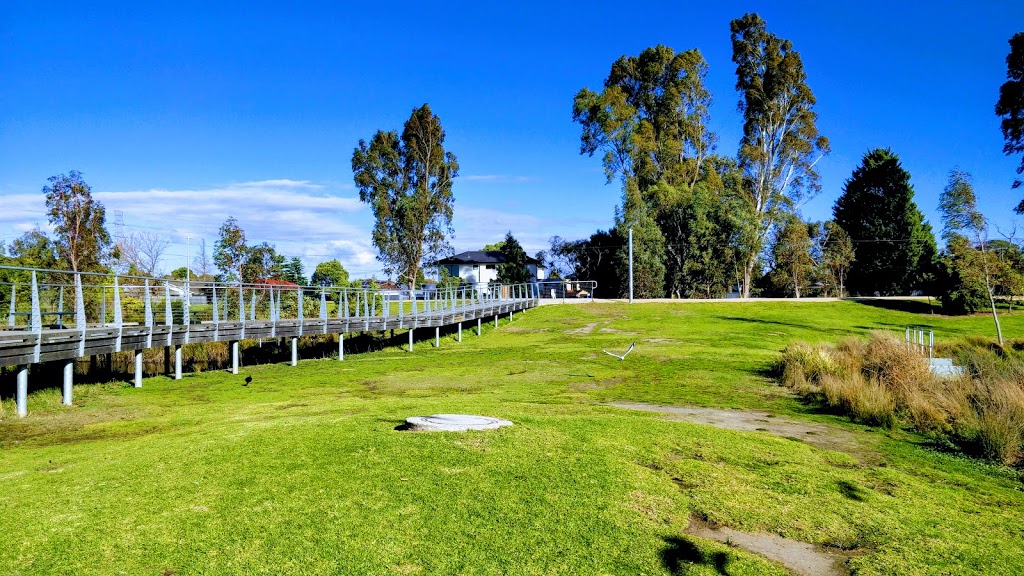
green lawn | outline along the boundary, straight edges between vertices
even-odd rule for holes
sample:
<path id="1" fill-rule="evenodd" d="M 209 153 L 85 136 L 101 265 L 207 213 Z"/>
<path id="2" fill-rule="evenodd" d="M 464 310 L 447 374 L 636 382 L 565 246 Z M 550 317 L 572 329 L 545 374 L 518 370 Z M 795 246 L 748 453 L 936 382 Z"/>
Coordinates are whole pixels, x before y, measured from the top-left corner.
<path id="1" fill-rule="evenodd" d="M 116 384 L 76 386 L 76 407 L 62 408 L 58 391 L 44 390 L 29 397 L 30 417 L 16 420 L 11 400 L 5 400 L 0 437 L 0 574 L 721 574 L 786 574 L 780 567 L 740 550 L 683 535 L 691 514 L 745 531 L 765 531 L 851 551 L 850 568 L 857 574 L 1024 574 L 1024 480 L 1021 473 L 930 450 L 920 436 L 859 426 L 800 403 L 766 374 L 787 342 L 830 340 L 880 329 L 901 331 L 909 324 L 933 327 L 939 342 L 993 332 L 990 317 L 955 318 L 911 314 L 852 302 L 795 303 L 597 304 L 543 307 L 485 328 L 482 338 L 465 329 L 462 344 L 445 337 L 439 350 L 419 342 L 413 355 L 397 349 L 331 360 L 248 367 L 238 377 L 221 372 L 146 380 L 140 390 Z M 602 405 L 615 400 L 767 410 L 838 427 L 857 437 L 863 447 L 854 453 L 829 451 L 763 433 L 734 432 Z M 443 412 L 484 414 L 513 420 L 513 428 L 464 434 L 394 431 L 406 416 Z M 1004 335 L 1024 338 L 1024 313 L 1003 317 Z M 600 349 L 623 351 L 635 340 L 637 349 L 621 363 Z"/>

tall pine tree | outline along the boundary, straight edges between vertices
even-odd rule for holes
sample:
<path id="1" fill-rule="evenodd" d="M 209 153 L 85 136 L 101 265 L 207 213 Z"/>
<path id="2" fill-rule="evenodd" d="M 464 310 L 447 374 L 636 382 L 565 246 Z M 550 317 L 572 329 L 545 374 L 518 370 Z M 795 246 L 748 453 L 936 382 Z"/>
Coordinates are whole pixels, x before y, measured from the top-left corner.
<path id="1" fill-rule="evenodd" d="M 914 192 L 909 173 L 902 166 L 897 155 L 890 149 L 879 148 L 866 153 L 860 165 L 846 182 L 842 193 L 835 203 L 833 210 L 835 222 L 851 237 L 856 257 L 850 267 L 846 286 L 850 293 L 868 295 L 878 292 L 883 295 L 907 294 L 924 286 L 926 279 L 933 271 L 936 249 L 934 234 L 914 201 Z"/>

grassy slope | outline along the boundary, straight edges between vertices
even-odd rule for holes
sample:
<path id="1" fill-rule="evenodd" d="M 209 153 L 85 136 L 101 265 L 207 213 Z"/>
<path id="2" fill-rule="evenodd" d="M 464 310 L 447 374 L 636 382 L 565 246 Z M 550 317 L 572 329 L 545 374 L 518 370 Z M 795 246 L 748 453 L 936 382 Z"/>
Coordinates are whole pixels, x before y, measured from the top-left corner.
<path id="1" fill-rule="evenodd" d="M 140 391 L 115 385 L 76 387 L 76 407 L 65 410 L 52 390 L 30 397 L 31 417 L 17 421 L 7 400 L 0 436 L 0 573 L 23 574 L 391 574 L 666 574 L 715 574 L 723 552 L 729 574 L 782 574 L 781 569 L 743 552 L 681 535 L 691 512 L 741 530 L 766 530 L 808 541 L 860 550 L 850 561 L 858 574 L 1024 574 L 1024 484 L 1013 473 L 924 449 L 912 435 L 865 429 L 798 403 L 763 375 L 782 347 L 792 339 L 820 340 L 913 324 L 933 325 L 939 338 L 990 332 L 991 319 L 920 316 L 843 301 L 834 304 L 764 303 L 563 306 L 535 309 L 479 339 L 466 330 L 463 344 L 445 338 L 439 350 L 421 342 L 413 355 L 397 350 L 348 358 L 344 363 L 327 360 L 247 368 L 255 382 L 242 388 L 241 377 L 211 372 L 177 381 L 152 377 Z M 867 448 L 859 454 L 834 453 L 768 434 L 732 432 L 599 405 L 616 399 L 763 409 L 835 425 L 855 433 Z M 480 413 L 512 419 L 517 426 L 487 433 L 413 435 L 392 430 L 407 416 L 440 412 Z M 1024 333 L 1024 316 L 1012 315 L 1002 321 L 1008 337 Z M 599 350 L 623 350 L 635 339 L 638 348 L 622 363 Z"/>

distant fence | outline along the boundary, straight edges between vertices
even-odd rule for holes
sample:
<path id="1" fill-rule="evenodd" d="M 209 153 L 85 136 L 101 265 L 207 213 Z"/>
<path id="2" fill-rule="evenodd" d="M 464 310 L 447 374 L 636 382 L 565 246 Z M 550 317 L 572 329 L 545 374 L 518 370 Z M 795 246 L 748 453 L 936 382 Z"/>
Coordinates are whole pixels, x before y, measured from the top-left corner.
<path id="1" fill-rule="evenodd" d="M 543 280 L 536 283 L 539 293 L 540 298 L 551 299 L 594 299 L 597 288 L 597 281 L 584 281 L 559 279 L 557 280 Z"/>

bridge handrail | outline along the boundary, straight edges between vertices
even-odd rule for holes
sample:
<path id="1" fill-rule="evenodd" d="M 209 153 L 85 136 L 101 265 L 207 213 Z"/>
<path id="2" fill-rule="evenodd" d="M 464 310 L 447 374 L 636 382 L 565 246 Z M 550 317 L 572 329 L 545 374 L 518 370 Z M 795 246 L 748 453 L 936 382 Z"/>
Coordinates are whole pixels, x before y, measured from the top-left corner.
<path id="1" fill-rule="evenodd" d="M 249 283 L 234 281 L 172 279 L 98 272 L 86 272 L 0 265 L 0 269 L 24 274 L 22 281 L 0 282 L 0 305 L 4 304 L 8 329 L 18 327 L 17 319 L 25 318 L 24 328 L 33 332 L 43 331 L 42 317 L 59 313 L 56 328 L 65 328 L 64 316 L 72 316 L 75 329 L 84 330 L 88 325 L 121 326 L 127 324 L 187 326 L 199 322 L 234 322 L 347 319 L 358 318 L 368 322 L 372 319 L 456 315 L 471 309 L 538 298 L 540 293 L 536 283 L 436 285 L 429 290 L 385 289 L 369 287 L 300 285 L 278 281 Z"/>

